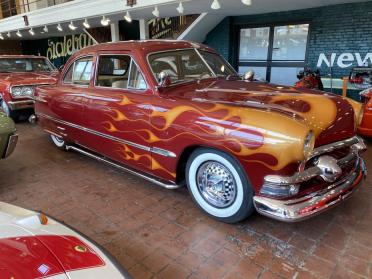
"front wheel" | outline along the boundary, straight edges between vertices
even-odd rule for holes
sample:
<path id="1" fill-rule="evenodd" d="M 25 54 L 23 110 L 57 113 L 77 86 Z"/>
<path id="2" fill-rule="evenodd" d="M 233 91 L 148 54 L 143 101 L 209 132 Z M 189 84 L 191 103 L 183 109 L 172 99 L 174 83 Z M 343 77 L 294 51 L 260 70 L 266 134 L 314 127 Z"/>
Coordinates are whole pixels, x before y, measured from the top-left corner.
<path id="1" fill-rule="evenodd" d="M 243 220 L 249 216 L 254 211 L 253 200 L 253 191 L 244 171 L 238 162 L 232 157 L 222 152 L 211 149 L 201 148 L 193 152 L 187 163 L 186 170 L 186 175 L 187 185 L 193 199 L 202 210 L 215 219 L 228 223 L 235 223 Z"/>
<path id="2" fill-rule="evenodd" d="M 67 150 L 67 146 L 65 140 L 63 138 L 55 136 L 56 135 L 50 135 L 50 137 L 52 141 L 55 145 L 58 148 L 62 150 Z"/>

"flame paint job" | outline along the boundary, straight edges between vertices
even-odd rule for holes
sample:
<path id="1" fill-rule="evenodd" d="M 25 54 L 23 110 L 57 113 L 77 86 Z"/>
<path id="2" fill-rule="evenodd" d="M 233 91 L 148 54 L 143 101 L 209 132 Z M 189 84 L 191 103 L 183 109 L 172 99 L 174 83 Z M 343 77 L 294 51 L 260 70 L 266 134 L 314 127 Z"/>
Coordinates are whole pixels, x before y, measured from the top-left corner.
<path id="1" fill-rule="evenodd" d="M 176 154 L 177 158 L 166 157 L 134 146 L 130 146 L 90 133 L 41 117 L 39 122 L 42 127 L 117 161 L 166 180 L 177 181 L 177 168 L 184 163 L 182 154 L 188 150 L 198 146 L 210 147 L 224 151 L 235 157 L 245 170 L 257 194 L 262 184 L 264 176 L 268 174 L 290 175 L 296 171 L 300 162 L 304 160 L 303 150 L 304 140 L 309 131 L 314 131 L 317 146 L 348 138 L 355 134 L 355 127 L 353 105 L 347 100 L 339 96 L 322 93 L 318 91 L 236 80 L 227 80 L 223 78 L 213 78 L 179 84 L 157 89 L 157 83 L 146 61 L 146 57 L 150 52 L 197 47 L 210 51 L 214 51 L 204 46 L 180 41 L 148 41 L 146 42 L 125 42 L 88 47 L 74 55 L 69 61 L 65 69 L 78 57 L 89 55 L 94 56 L 94 65 L 100 53 L 130 54 L 136 61 L 145 77 L 149 89 L 142 91 L 119 89 L 110 89 L 95 87 L 93 76 L 89 86 L 83 88 L 69 85 L 64 85 L 61 80 L 54 86 L 39 88 L 37 95 L 46 102 L 37 102 L 36 107 L 38 113 L 79 125 L 106 135 L 132 142 L 142 146 L 167 150 Z M 59 131 L 64 128 L 64 135 Z"/>
<path id="2" fill-rule="evenodd" d="M 41 278 L 48 277 L 59 274 L 62 274 L 76 270 L 93 268 L 105 265 L 102 259 L 86 244 L 77 238 L 72 236 L 39 235 L 37 236 L 28 236 L 0 239 L 0 278 Z M 85 251 L 79 251 L 74 247 L 83 247 Z"/>
<path id="3" fill-rule="evenodd" d="M 367 90 L 363 93 L 363 94 L 366 101 L 363 114 L 363 118 L 360 127 L 358 128 L 358 132 L 363 135 L 368 137 L 372 137 L 372 88 L 371 88 Z"/>

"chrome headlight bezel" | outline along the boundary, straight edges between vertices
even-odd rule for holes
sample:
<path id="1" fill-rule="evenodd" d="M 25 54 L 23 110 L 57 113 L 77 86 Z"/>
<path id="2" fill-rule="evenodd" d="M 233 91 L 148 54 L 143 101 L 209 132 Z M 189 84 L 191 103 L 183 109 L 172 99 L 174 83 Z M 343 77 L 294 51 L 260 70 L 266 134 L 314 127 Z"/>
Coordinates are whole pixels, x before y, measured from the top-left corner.
<path id="1" fill-rule="evenodd" d="M 315 136 L 313 131 L 309 131 L 309 132 L 306 136 L 304 140 L 303 153 L 305 160 L 306 160 L 311 157 L 312 154 L 314 150 L 315 144 Z"/>
<path id="2" fill-rule="evenodd" d="M 11 95 L 14 99 L 18 99 L 27 98 L 33 99 L 34 95 L 34 86 L 13 86 L 10 90 Z"/>

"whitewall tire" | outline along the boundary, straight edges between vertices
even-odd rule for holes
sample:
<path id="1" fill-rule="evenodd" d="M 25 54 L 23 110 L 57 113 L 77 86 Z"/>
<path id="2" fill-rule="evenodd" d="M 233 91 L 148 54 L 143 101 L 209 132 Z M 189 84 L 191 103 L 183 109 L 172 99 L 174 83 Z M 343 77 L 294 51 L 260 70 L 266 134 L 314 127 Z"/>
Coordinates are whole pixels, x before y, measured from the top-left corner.
<path id="1" fill-rule="evenodd" d="M 63 138 L 55 136 L 56 135 L 50 135 L 50 137 L 52 141 L 55 145 L 58 148 L 62 150 L 66 150 L 66 143 Z"/>
<path id="2" fill-rule="evenodd" d="M 201 148 L 192 153 L 187 163 L 186 170 L 186 178 L 189 191 L 193 199 L 200 208 L 209 215 L 214 218 L 224 222 L 231 223 L 239 222 L 247 217 L 254 211 L 253 200 L 253 191 L 244 171 L 237 160 L 226 153 L 211 149 Z"/>

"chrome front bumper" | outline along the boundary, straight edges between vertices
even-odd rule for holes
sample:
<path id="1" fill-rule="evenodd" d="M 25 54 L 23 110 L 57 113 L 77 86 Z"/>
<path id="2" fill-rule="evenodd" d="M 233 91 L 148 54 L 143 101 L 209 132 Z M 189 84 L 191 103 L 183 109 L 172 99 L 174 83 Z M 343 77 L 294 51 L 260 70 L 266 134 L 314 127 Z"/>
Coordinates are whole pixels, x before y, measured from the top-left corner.
<path id="1" fill-rule="evenodd" d="M 303 220 L 318 214 L 340 203 L 349 197 L 355 191 L 365 178 L 367 172 L 364 160 L 359 155 L 366 147 L 360 138 L 355 137 L 350 140 L 344 141 L 340 147 L 349 146 L 351 151 L 347 156 L 338 160 L 321 152 L 315 152 L 319 156 L 315 165 L 305 170 L 301 171 L 290 177 L 274 176 L 269 176 L 265 177 L 265 183 L 278 186 L 299 185 L 317 176 L 322 177 L 324 181 L 330 183 L 327 187 L 321 190 L 306 195 L 299 198 L 292 198 L 281 199 L 276 197 L 272 198 L 267 196 L 254 196 L 254 204 L 257 211 L 262 214 L 275 219 L 288 222 L 294 222 Z M 345 176 L 339 179 L 342 173 L 342 166 L 356 162 L 351 171 Z"/>
<path id="2" fill-rule="evenodd" d="M 25 109 L 34 108 L 34 100 L 24 100 L 20 101 L 11 101 L 7 103 L 11 110 L 18 110 Z"/>
<path id="3" fill-rule="evenodd" d="M 13 152 L 17 144 L 18 140 L 18 134 L 12 134 L 14 135 L 10 135 L 9 138 L 5 152 L 3 157 L 4 159 L 10 156 Z"/>

